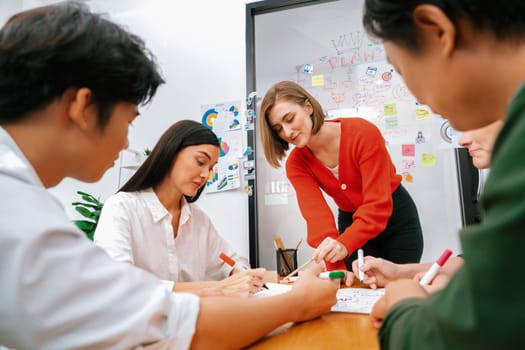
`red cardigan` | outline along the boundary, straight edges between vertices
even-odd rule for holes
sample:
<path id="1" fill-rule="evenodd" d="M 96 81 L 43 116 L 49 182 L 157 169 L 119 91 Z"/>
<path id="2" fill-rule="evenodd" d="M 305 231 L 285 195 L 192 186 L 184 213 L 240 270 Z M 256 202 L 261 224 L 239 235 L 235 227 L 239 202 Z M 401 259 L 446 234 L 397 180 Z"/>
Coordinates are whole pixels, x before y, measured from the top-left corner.
<path id="1" fill-rule="evenodd" d="M 385 141 L 377 127 L 371 123 L 361 118 L 345 118 L 326 122 L 341 122 L 341 131 L 338 174 L 340 179 L 335 178 L 331 171 L 319 161 L 307 147 L 293 149 L 290 154 L 286 163 L 286 173 L 296 192 L 300 210 L 307 223 L 307 241 L 310 246 L 317 247 L 327 236 L 336 239 L 345 246 L 350 254 L 381 233 L 385 228 L 391 216 L 393 204 L 392 194 L 398 187 L 402 178 L 397 173 L 385 145 Z M 354 212 L 352 225 L 347 228 L 342 235 L 339 235 L 333 213 L 322 194 L 322 190 L 330 196 L 341 210 L 348 212 Z M 327 263 L 327 269 L 347 269 L 342 260 L 334 264 Z"/>

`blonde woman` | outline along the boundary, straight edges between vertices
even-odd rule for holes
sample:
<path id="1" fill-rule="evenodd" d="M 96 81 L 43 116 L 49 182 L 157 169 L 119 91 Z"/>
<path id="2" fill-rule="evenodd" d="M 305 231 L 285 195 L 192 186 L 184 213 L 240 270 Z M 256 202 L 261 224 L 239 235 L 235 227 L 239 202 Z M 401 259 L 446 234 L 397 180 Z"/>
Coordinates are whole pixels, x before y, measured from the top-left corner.
<path id="1" fill-rule="evenodd" d="M 378 256 L 399 263 L 420 262 L 423 246 L 422 232 L 416 207 L 411 197 L 401 184 L 401 177 L 396 171 L 379 130 L 372 123 L 360 118 L 348 118 L 326 121 L 324 112 L 318 101 L 299 85 L 290 81 L 283 81 L 274 85 L 265 95 L 261 103 L 260 118 L 261 139 L 267 161 L 274 167 L 279 167 L 291 144 L 295 147 L 290 153 L 286 163 L 286 174 L 294 187 L 301 212 L 307 223 L 307 241 L 315 250 L 313 258 L 318 262 L 324 259 L 329 269 L 351 269 L 351 262 L 356 258 L 358 249 L 363 248 L 366 254 Z M 323 191 L 333 198 L 338 207 L 338 221 L 336 225 L 332 212 L 323 195 Z"/>

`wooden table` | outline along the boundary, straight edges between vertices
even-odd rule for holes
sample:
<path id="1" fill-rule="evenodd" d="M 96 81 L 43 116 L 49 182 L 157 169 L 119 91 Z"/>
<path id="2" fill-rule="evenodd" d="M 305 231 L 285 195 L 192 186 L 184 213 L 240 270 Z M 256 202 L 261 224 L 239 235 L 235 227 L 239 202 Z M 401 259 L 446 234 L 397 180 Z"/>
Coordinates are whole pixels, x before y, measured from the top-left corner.
<path id="1" fill-rule="evenodd" d="M 372 326 L 368 315 L 336 312 L 331 312 L 327 314 L 311 321 L 293 324 L 292 326 L 276 330 L 247 348 L 256 350 L 267 349 L 291 350 L 304 349 L 342 349 L 365 350 L 379 350 L 379 344 L 377 338 L 377 329 Z"/>
<path id="2" fill-rule="evenodd" d="M 277 334 L 267 336 L 246 349 L 258 349 L 256 350 L 269 349 L 289 350 L 306 349 L 339 349 L 368 350 L 379 350 L 379 344 L 377 338 L 377 330 L 372 325 L 369 319 L 369 315 L 332 312 L 316 319 L 306 322 L 295 324 L 289 328 Z"/>

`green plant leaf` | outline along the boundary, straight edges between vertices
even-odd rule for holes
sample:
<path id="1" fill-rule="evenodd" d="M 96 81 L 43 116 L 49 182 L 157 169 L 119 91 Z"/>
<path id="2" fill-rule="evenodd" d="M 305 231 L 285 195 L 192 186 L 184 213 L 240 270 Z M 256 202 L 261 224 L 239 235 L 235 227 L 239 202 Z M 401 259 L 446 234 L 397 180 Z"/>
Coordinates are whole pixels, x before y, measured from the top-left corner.
<path id="1" fill-rule="evenodd" d="M 88 193 L 80 191 L 75 192 L 81 196 L 85 196 L 94 197 Z"/>
<path id="2" fill-rule="evenodd" d="M 89 221 L 85 220 L 75 220 L 74 222 L 76 226 L 80 229 L 84 231 L 90 231 L 94 229 L 96 227 L 94 222 Z"/>
<path id="3" fill-rule="evenodd" d="M 76 211 L 80 213 L 83 216 L 87 218 L 92 218 L 92 212 L 84 207 L 78 206 L 74 208 L 76 209 Z"/>
<path id="4" fill-rule="evenodd" d="M 72 202 L 74 203 L 70 203 L 74 206 L 81 206 L 95 209 L 99 209 L 103 206 L 99 204 L 91 204 L 80 202 Z"/>
<path id="5" fill-rule="evenodd" d="M 98 204 L 98 205 L 102 205 L 102 203 L 98 199 L 91 195 L 85 192 L 79 191 L 77 191 L 77 194 L 81 195 L 82 199 L 88 202 Z"/>
<path id="6" fill-rule="evenodd" d="M 100 202 L 97 199 L 91 196 L 82 196 L 82 199 L 86 201 L 86 202 L 95 203 L 93 204 L 97 204 Z"/>
<path id="7" fill-rule="evenodd" d="M 96 228 L 96 224 L 97 223 L 80 220 L 76 220 L 78 221 L 74 221 L 75 225 L 81 230 L 85 233 L 88 239 L 93 240 L 94 234 Z"/>
<path id="8" fill-rule="evenodd" d="M 82 221 L 74 221 L 75 225 L 87 235 L 89 234 L 93 234 L 96 228 L 96 224 L 92 222 Z"/>
<path id="9" fill-rule="evenodd" d="M 93 240 L 93 236 L 103 207 L 103 203 L 93 196 L 85 192 L 77 191 L 77 194 L 81 197 L 84 202 L 73 202 L 72 204 L 75 210 L 79 213 L 84 217 L 92 220 L 75 220 L 73 221 L 76 226 L 85 233 L 88 239 Z"/>

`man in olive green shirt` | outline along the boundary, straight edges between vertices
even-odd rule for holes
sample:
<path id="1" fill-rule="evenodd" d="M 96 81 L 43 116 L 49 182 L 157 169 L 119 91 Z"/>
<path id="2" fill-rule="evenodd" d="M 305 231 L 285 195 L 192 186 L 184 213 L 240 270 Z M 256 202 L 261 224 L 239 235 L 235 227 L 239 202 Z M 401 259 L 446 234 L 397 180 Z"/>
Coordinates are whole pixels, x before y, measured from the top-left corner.
<path id="1" fill-rule="evenodd" d="M 398 73 L 402 74 L 408 87 L 420 102 L 429 105 L 433 111 L 442 115 L 458 130 L 474 129 L 505 118 L 505 124 L 494 146 L 491 171 L 481 202 L 483 218 L 482 224 L 464 229 L 460 233 L 465 263 L 443 291 L 431 295 L 414 280 L 401 280 L 387 284 L 385 295 L 374 307 L 371 317 L 376 326 L 381 326 L 379 334 L 381 346 L 385 349 L 513 349 L 525 347 L 524 327 L 525 319 L 525 279 L 521 277 L 525 269 L 525 260 L 522 256 L 525 246 L 525 104 L 525 87 L 521 87 L 525 79 L 525 0 L 511 0 L 495 2 L 486 0 L 401 1 L 395 0 L 365 1 L 364 25 L 368 32 L 382 40 L 390 61 Z"/>

